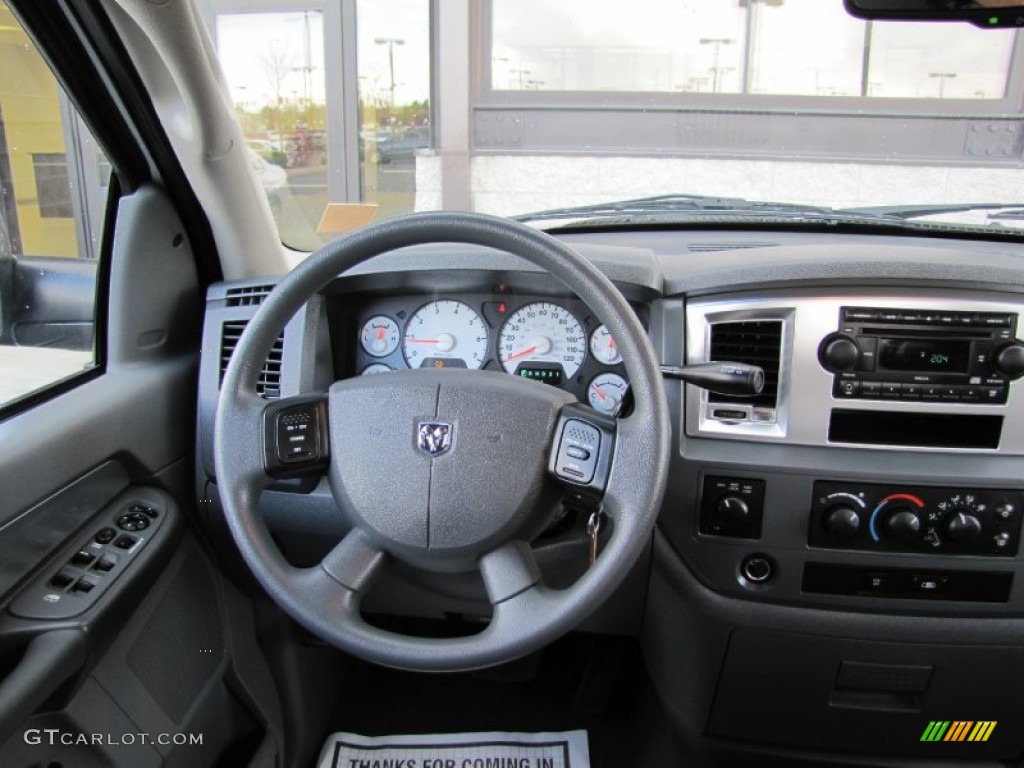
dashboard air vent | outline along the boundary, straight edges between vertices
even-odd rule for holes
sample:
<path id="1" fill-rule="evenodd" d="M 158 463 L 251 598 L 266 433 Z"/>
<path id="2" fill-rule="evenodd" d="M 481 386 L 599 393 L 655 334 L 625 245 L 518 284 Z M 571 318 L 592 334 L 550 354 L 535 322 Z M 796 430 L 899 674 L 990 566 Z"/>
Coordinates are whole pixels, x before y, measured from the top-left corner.
<path id="1" fill-rule="evenodd" d="M 236 288 L 229 288 L 226 293 L 227 301 L 227 306 L 231 307 L 238 306 L 256 306 L 260 305 L 273 288 L 273 285 L 256 285 Z"/>
<path id="2" fill-rule="evenodd" d="M 267 399 L 276 399 L 280 397 L 281 374 L 284 338 L 282 333 L 275 342 L 262 369 L 256 388 L 259 395 Z M 223 323 L 220 362 L 220 381 L 223 382 L 224 375 L 229 361 L 247 324 L 247 321 L 231 321 Z"/>
<path id="3" fill-rule="evenodd" d="M 723 403 L 745 403 L 759 407 L 776 408 L 777 401 L 783 322 L 778 320 L 767 321 L 756 321 L 719 322 L 711 325 L 710 361 L 720 361 L 739 362 L 761 366 L 765 373 L 765 387 L 760 395 L 746 397 L 734 397 L 709 394 L 708 402 Z"/>

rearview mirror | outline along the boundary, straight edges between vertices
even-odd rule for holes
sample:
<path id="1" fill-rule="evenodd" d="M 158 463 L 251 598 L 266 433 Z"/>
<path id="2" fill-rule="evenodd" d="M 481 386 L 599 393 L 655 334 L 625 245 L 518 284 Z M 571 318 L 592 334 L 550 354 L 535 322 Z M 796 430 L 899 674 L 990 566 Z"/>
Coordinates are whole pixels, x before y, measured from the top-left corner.
<path id="1" fill-rule="evenodd" d="M 864 19 L 919 21 L 965 21 L 984 28 L 1019 27 L 1024 26 L 1024 0 L 844 0 L 847 11 L 853 16 Z"/>

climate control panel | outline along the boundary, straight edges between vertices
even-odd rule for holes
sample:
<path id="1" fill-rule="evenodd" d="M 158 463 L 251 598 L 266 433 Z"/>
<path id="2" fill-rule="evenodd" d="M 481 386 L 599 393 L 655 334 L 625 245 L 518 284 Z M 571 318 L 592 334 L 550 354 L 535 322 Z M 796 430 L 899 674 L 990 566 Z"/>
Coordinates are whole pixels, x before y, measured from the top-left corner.
<path id="1" fill-rule="evenodd" d="M 814 494 L 809 531 L 809 544 L 815 547 L 936 554 L 1014 556 L 1018 551 L 1024 491 L 935 487 L 910 487 L 825 481 L 814 483 Z"/>

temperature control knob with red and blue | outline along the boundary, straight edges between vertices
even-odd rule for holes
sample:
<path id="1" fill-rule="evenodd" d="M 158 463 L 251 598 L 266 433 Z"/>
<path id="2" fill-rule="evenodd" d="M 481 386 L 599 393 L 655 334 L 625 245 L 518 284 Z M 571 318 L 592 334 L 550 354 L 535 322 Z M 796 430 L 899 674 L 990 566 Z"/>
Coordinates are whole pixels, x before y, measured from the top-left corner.
<path id="1" fill-rule="evenodd" d="M 871 551 L 914 552 L 941 555 L 983 555 L 1014 556 L 1018 550 L 1024 494 L 1020 490 L 957 489 L 934 487 L 907 487 L 827 481 L 819 481 L 815 484 L 809 538 L 810 546 Z"/>

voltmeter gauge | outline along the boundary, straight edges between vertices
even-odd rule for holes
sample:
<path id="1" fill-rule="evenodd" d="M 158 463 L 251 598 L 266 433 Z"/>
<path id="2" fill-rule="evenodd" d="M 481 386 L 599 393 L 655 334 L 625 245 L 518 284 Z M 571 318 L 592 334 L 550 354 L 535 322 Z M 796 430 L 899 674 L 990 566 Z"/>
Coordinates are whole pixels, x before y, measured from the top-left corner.
<path id="1" fill-rule="evenodd" d="M 384 357 L 394 352 L 398 347 L 400 336 L 400 331 L 396 322 L 387 316 L 379 315 L 371 318 L 363 325 L 360 335 L 361 346 L 367 354 L 376 357 Z"/>

